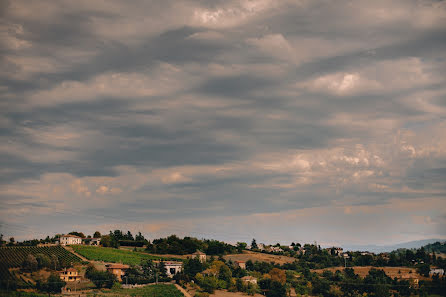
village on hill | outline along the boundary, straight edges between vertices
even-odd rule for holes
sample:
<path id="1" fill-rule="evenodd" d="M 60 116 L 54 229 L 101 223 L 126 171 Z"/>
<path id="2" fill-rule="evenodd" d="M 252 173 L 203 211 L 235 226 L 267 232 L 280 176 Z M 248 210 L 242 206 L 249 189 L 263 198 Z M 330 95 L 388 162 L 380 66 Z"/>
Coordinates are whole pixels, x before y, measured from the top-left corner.
<path id="1" fill-rule="evenodd" d="M 418 249 L 402 249 L 387 253 L 377 254 L 365 251 L 345 251 L 340 247 L 321 248 L 318 244 L 302 244 L 293 242 L 288 245 L 259 243 L 254 239 L 248 244 L 241 241 L 234 245 L 216 240 L 199 239 L 192 237 L 180 238 L 174 235 L 149 241 L 140 232 L 134 236 L 130 231 L 115 230 L 103 236 L 98 232 L 87 236 L 80 232 L 72 232 L 42 239 L 17 242 L 12 238 L 7 242 L 1 238 L 0 259 L 0 292 L 4 292 L 5 296 L 40 296 L 39 293 L 92 296 L 151 296 L 192 296 L 196 297 L 221 296 L 326 296 L 413 296 L 446 295 L 446 277 L 444 271 L 446 267 L 445 243 L 438 242 Z"/>

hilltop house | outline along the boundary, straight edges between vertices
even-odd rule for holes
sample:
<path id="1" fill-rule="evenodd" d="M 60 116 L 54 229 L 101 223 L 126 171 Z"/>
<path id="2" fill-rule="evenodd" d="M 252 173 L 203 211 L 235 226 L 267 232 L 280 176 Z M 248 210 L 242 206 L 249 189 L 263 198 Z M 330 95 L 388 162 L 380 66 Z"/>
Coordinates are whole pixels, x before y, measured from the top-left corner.
<path id="1" fill-rule="evenodd" d="M 106 267 L 107 271 L 108 271 L 115 275 L 119 281 L 122 281 L 122 276 L 125 275 L 125 271 L 129 268 L 129 265 L 121 264 L 107 264 Z"/>
<path id="2" fill-rule="evenodd" d="M 183 263 L 182 262 L 174 261 L 166 261 L 168 262 L 163 262 L 167 271 L 167 275 L 170 277 L 172 277 L 176 274 L 182 271 L 182 267 Z"/>
<path id="3" fill-rule="evenodd" d="M 242 281 L 247 284 L 248 283 L 257 284 L 257 278 L 256 278 L 252 276 L 245 276 L 241 278 Z"/>
<path id="4" fill-rule="evenodd" d="M 234 264 L 235 267 L 238 267 L 242 269 L 246 269 L 246 263 L 243 261 L 235 261 Z"/>
<path id="5" fill-rule="evenodd" d="M 438 276 L 442 276 L 446 273 L 444 273 L 444 269 L 436 268 L 432 268 L 434 269 L 430 269 L 429 275 L 432 276 L 436 274 L 440 275 Z"/>
<path id="6" fill-rule="evenodd" d="M 82 238 L 78 236 L 69 234 L 65 235 L 62 235 L 59 240 L 59 244 L 62 245 L 71 245 L 82 244 Z"/>
<path id="7" fill-rule="evenodd" d="M 95 246 L 99 246 L 100 244 L 101 238 L 87 238 L 83 240 L 84 244 L 89 245 Z"/>
<path id="8" fill-rule="evenodd" d="M 68 268 L 63 271 L 59 272 L 60 279 L 67 282 L 77 281 L 81 279 L 81 277 L 76 269 L 72 268 Z"/>
<path id="9" fill-rule="evenodd" d="M 198 258 L 201 263 L 207 262 L 206 261 L 206 254 L 198 250 L 196 252 L 192 254 L 192 258 Z"/>

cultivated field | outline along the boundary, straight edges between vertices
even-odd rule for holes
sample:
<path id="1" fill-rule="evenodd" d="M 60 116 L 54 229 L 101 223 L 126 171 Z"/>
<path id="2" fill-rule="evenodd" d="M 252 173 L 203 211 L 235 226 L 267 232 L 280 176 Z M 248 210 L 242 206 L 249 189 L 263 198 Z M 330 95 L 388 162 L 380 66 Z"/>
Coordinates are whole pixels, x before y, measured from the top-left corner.
<path id="1" fill-rule="evenodd" d="M 95 291 L 88 294 L 87 296 L 97 296 L 116 297 L 127 296 L 150 297 L 185 297 L 174 285 L 161 284 L 156 285 L 150 285 L 139 288 L 128 289 L 108 290 L 104 290 L 100 292 Z"/>
<path id="2" fill-rule="evenodd" d="M 429 279 L 422 276 L 417 273 L 416 268 L 410 267 L 379 267 L 363 266 L 365 267 L 359 266 L 354 267 L 350 267 L 354 269 L 355 273 L 362 277 L 362 278 L 366 276 L 371 268 L 379 269 L 384 270 L 387 275 L 393 279 L 394 277 L 406 279 L 412 278 L 425 279 Z M 333 267 L 329 268 L 312 270 L 310 271 L 316 272 L 322 274 L 324 270 L 328 270 L 334 272 L 337 270 L 343 271 L 344 267 Z"/>
<path id="3" fill-rule="evenodd" d="M 132 265 L 139 265 L 142 260 L 159 260 L 163 259 L 167 260 L 169 258 L 155 256 L 145 253 L 140 252 L 136 252 L 129 250 L 125 250 L 110 248 L 78 245 L 74 245 L 70 247 L 72 247 L 75 252 L 90 260 L 109 262 L 120 263 Z"/>
<path id="4" fill-rule="evenodd" d="M 250 296 L 246 294 L 241 292 L 230 292 L 222 290 L 216 290 L 214 294 L 210 295 L 212 297 L 245 297 Z M 257 294 L 253 295 L 256 297 L 263 297 L 263 295 Z"/>
<path id="5" fill-rule="evenodd" d="M 292 257 L 283 256 L 260 253 L 249 251 L 244 251 L 243 254 L 234 254 L 226 255 L 224 256 L 225 260 L 240 261 L 246 261 L 250 260 L 253 262 L 257 261 L 262 262 L 274 262 L 280 264 L 291 263 L 295 261 L 296 259 Z"/>

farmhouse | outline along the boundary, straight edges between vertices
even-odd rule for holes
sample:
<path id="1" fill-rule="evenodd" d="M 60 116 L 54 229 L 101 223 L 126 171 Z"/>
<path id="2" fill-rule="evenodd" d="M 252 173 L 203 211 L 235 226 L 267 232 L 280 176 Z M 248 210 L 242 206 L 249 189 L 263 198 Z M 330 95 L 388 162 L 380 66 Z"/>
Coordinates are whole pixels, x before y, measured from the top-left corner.
<path id="1" fill-rule="evenodd" d="M 99 246 L 100 244 L 101 238 L 88 238 L 83 240 L 84 244 L 89 245 L 95 246 Z"/>
<path id="2" fill-rule="evenodd" d="M 81 279 L 81 277 L 76 269 L 72 268 L 68 268 L 63 271 L 59 272 L 59 277 L 60 275 L 61 280 L 68 282 L 77 281 Z"/>
<path id="3" fill-rule="evenodd" d="M 192 258 L 198 258 L 202 263 L 206 262 L 206 254 L 198 250 L 196 252 L 192 254 Z"/>
<path id="4" fill-rule="evenodd" d="M 234 264 L 235 267 L 238 267 L 242 269 L 246 269 L 246 263 L 243 261 L 235 261 Z"/>
<path id="5" fill-rule="evenodd" d="M 82 238 L 78 236 L 69 234 L 67 235 L 63 235 L 61 236 L 59 241 L 60 245 L 69 245 L 82 244 Z"/>
<path id="6" fill-rule="evenodd" d="M 438 276 L 443 276 L 444 274 L 444 269 L 436 268 L 435 269 L 431 269 L 429 273 L 430 276 L 432 276 L 436 274 L 440 275 Z"/>
<path id="7" fill-rule="evenodd" d="M 172 277 L 176 274 L 182 271 L 182 262 L 174 261 L 170 261 L 166 262 L 163 262 L 167 271 L 167 275 L 170 277 Z"/>
<path id="8" fill-rule="evenodd" d="M 256 278 L 252 276 L 245 276 L 240 279 L 245 283 L 248 283 L 257 284 L 257 278 Z"/>
<path id="9" fill-rule="evenodd" d="M 122 276 L 125 275 L 125 271 L 129 268 L 129 265 L 121 264 L 107 264 L 106 267 L 107 271 L 111 272 L 112 273 L 116 276 L 119 281 L 122 281 Z"/>

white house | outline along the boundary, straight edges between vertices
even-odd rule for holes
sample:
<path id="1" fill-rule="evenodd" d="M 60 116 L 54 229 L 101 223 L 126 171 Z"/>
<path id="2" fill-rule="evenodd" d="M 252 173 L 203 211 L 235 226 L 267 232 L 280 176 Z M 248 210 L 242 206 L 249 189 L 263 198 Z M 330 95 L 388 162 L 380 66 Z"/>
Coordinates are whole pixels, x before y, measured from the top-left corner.
<path id="1" fill-rule="evenodd" d="M 192 258 L 198 258 L 200 262 L 204 263 L 205 261 L 206 263 L 206 254 L 198 250 L 196 252 L 192 254 Z"/>
<path id="2" fill-rule="evenodd" d="M 59 240 L 60 245 L 69 245 L 82 244 L 82 238 L 78 236 L 69 234 L 65 235 L 62 235 Z"/>
<path id="3" fill-rule="evenodd" d="M 182 262 L 174 261 L 166 261 L 168 262 L 163 262 L 167 271 L 167 275 L 170 277 L 172 277 L 176 274 L 182 271 L 182 267 L 183 263 Z"/>
<path id="4" fill-rule="evenodd" d="M 440 276 L 443 276 L 444 274 L 444 269 L 436 268 L 432 269 L 431 269 L 429 273 L 430 276 L 434 276 L 432 275 L 437 274 Z"/>

